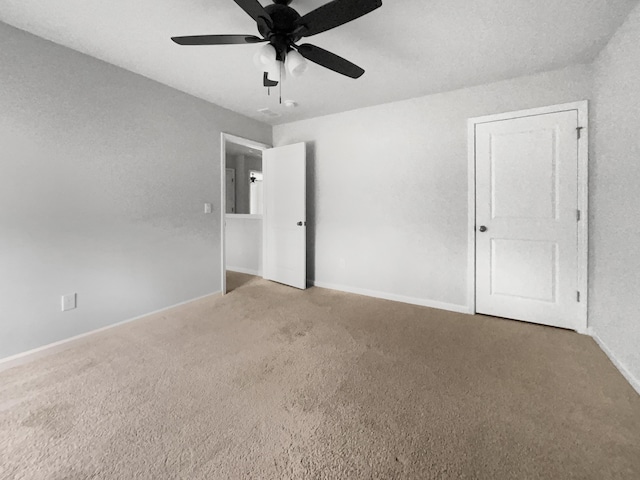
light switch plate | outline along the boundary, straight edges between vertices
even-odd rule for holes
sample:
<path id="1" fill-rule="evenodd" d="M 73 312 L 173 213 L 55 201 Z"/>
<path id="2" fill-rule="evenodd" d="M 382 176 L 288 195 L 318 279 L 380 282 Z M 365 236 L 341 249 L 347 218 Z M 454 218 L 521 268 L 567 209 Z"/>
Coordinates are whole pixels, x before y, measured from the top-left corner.
<path id="1" fill-rule="evenodd" d="M 61 308 L 63 312 L 66 311 L 74 309 L 77 307 L 77 295 L 78 294 L 74 293 L 73 294 L 63 295 L 61 299 Z"/>
<path id="2" fill-rule="evenodd" d="M 205 203 L 204 206 L 204 213 L 207 214 L 211 214 L 212 212 L 212 204 L 210 203 Z"/>

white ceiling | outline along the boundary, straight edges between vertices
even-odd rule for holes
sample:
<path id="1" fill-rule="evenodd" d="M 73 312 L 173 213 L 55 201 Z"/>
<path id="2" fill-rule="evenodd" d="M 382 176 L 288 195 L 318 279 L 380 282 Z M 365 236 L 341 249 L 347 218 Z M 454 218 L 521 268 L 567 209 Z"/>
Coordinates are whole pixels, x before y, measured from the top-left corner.
<path id="1" fill-rule="evenodd" d="M 283 82 L 282 99 L 294 99 L 300 106 L 292 110 L 278 104 L 277 91 L 268 96 L 252 60 L 258 45 L 182 47 L 172 43 L 169 37 L 179 35 L 238 33 L 257 34 L 254 21 L 231 0 L 0 0 L 0 20 L 60 44 L 93 56 L 266 123 L 276 124 L 495 81 L 591 61 L 639 0 L 384 0 L 381 8 L 355 21 L 305 40 L 341 55 L 367 70 L 362 78 L 353 80 L 312 64 L 303 77 Z M 291 6 L 303 14 L 327 2 L 323 0 L 294 0 Z M 266 107 L 282 115 L 277 118 L 267 118 L 256 111 Z M 269 0 L 259 0 L 266 6 Z"/>
<path id="2" fill-rule="evenodd" d="M 228 155 L 243 155 L 255 158 L 262 158 L 262 153 L 260 150 L 240 144 L 229 141 L 225 142 L 225 153 Z"/>

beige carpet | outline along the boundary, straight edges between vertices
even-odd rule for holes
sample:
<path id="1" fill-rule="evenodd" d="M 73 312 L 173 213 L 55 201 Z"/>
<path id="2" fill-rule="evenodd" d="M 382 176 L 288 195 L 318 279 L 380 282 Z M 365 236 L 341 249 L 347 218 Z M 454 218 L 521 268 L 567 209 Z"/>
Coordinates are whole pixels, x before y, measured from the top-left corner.
<path id="1" fill-rule="evenodd" d="M 640 399 L 590 338 L 562 330 L 479 316 L 473 317 L 315 288 L 303 292 L 247 276 L 233 275 L 230 295 L 211 297 L 86 338 L 70 349 L 0 373 L 0 478 L 5 479 L 504 479 L 640 479 Z"/>

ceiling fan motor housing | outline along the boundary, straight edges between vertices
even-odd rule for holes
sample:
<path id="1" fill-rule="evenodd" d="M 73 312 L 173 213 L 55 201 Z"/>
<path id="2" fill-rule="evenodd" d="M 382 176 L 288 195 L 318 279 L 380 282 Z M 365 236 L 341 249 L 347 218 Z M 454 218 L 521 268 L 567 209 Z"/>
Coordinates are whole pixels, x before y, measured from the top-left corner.
<path id="1" fill-rule="evenodd" d="M 273 24 L 273 31 L 277 33 L 283 33 L 288 34 L 293 32 L 295 28 L 295 23 L 301 16 L 292 8 L 285 5 L 276 4 L 265 6 L 265 10 L 269 15 Z"/>
<path id="2" fill-rule="evenodd" d="M 274 4 L 266 6 L 265 10 L 269 15 L 271 20 L 272 26 L 271 32 L 269 36 L 269 42 L 276 48 L 277 54 L 277 59 L 283 61 L 286 54 L 291 48 L 290 45 L 297 40 L 293 34 L 296 28 L 296 21 L 301 17 L 293 8 L 286 6 L 291 1 L 283 0 L 274 0 Z"/>

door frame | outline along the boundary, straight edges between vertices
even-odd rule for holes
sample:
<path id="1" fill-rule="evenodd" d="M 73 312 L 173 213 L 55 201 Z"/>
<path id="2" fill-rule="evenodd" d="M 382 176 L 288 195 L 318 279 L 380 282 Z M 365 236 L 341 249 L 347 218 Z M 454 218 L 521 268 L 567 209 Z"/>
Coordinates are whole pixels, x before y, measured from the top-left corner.
<path id="1" fill-rule="evenodd" d="M 220 239 L 221 251 L 221 291 L 222 295 L 226 295 L 226 185 L 225 181 L 226 173 L 226 142 L 230 142 L 263 151 L 273 147 L 267 144 L 248 139 L 231 134 L 222 132 L 220 138 L 221 146 L 220 169 L 220 190 L 221 194 L 220 201 L 220 223 L 221 227 L 220 229 L 221 235 Z M 264 214 L 262 220 L 264 223 Z"/>
<path id="2" fill-rule="evenodd" d="M 234 186 L 233 184 L 234 190 L 234 197 L 235 195 L 235 168 L 225 168 L 225 215 L 226 213 L 226 198 L 227 188 L 226 175 L 230 173 L 231 172 L 233 172 L 233 180 Z M 234 203 L 232 207 L 233 208 L 235 209 L 235 200 Z M 234 213 L 236 212 L 231 212 Z"/>
<path id="3" fill-rule="evenodd" d="M 468 287 L 467 291 L 468 305 L 468 313 L 476 314 L 476 168 L 476 153 L 475 148 L 476 126 L 481 124 L 524 117 L 535 116 L 576 110 L 578 115 L 578 124 L 581 129 L 578 144 L 578 192 L 577 207 L 580 211 L 580 219 L 577 223 L 578 233 L 578 286 L 580 294 L 579 317 L 577 331 L 586 335 L 588 324 L 588 221 L 589 217 L 588 206 L 588 157 L 589 145 L 588 100 L 581 101 L 476 117 L 468 119 L 468 274 Z"/>

